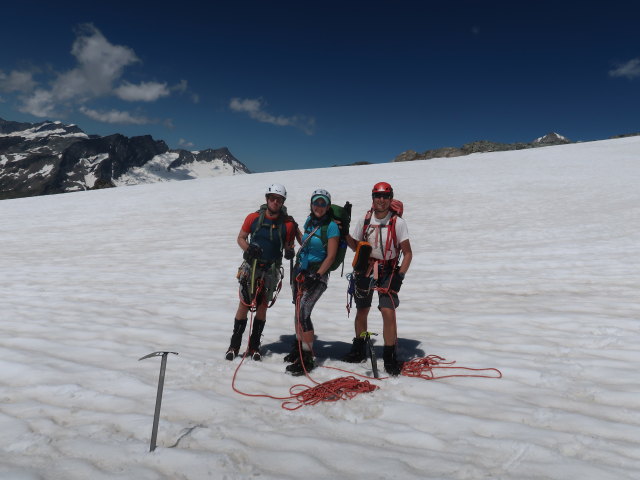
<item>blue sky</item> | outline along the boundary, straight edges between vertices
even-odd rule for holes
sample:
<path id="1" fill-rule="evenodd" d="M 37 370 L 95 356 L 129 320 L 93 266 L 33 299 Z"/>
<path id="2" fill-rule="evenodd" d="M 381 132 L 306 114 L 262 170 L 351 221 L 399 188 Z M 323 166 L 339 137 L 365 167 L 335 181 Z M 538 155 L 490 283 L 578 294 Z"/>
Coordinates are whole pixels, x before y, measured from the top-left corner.
<path id="1" fill-rule="evenodd" d="M 394 1 L 289 1 L 179 2 L 153 5 L 146 2 L 52 2 L 21 1 L 2 6 L 0 37 L 0 118 L 34 122 L 47 119 L 79 124 L 87 133 L 136 135 L 149 134 L 175 148 L 197 149 L 225 147 L 255 172 L 341 165 L 359 161 L 386 162 L 407 149 L 421 151 L 484 139 L 501 142 L 530 141 L 553 130 L 575 141 L 603 139 L 613 135 L 640 131 L 640 9 L 634 2 Z"/>

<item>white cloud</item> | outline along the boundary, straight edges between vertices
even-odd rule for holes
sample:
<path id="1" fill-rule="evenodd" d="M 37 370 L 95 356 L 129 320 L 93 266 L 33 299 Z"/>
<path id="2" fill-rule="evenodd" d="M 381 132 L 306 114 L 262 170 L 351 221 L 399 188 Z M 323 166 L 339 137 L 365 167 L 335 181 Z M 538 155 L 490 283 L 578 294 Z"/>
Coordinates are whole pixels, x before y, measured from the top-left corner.
<path id="1" fill-rule="evenodd" d="M 640 77 L 640 58 L 635 58 L 623 64 L 618 65 L 618 67 L 608 72 L 611 77 L 625 77 L 629 79 Z"/>
<path id="2" fill-rule="evenodd" d="M 120 111 L 114 109 L 107 111 L 99 111 L 87 108 L 88 107 L 80 107 L 80 111 L 88 117 L 95 120 L 107 123 L 130 124 L 136 124 L 140 125 L 144 124 L 157 123 L 143 116 L 133 116 L 130 112 Z"/>
<path id="3" fill-rule="evenodd" d="M 230 110 L 241 113 L 246 113 L 251 118 L 258 121 L 278 126 L 291 126 L 300 129 L 309 135 L 313 134 L 315 127 L 315 118 L 298 115 L 289 117 L 281 116 L 275 116 L 269 113 L 264 110 L 265 102 L 261 99 L 248 99 L 232 98 L 229 105 Z"/>
<path id="4" fill-rule="evenodd" d="M 193 143 L 182 138 L 180 138 L 178 144 L 181 147 L 186 148 L 190 148 L 194 147 L 194 143 Z"/>
<path id="5" fill-rule="evenodd" d="M 138 86 L 125 81 L 122 85 L 114 90 L 115 95 L 124 100 L 129 101 L 139 101 L 150 102 L 155 101 L 162 97 L 171 95 L 166 83 L 148 82 L 141 82 Z"/>
<path id="6" fill-rule="evenodd" d="M 9 93 L 10 92 L 27 92 L 31 91 L 36 87 L 36 83 L 31 72 L 19 71 L 14 70 L 7 74 L 0 70 L 0 91 Z"/>
<path id="7" fill-rule="evenodd" d="M 77 61 L 77 66 L 69 71 L 59 74 L 51 84 L 51 88 L 47 90 L 42 88 L 37 89 L 31 94 L 22 98 L 23 103 L 19 110 L 41 117 L 50 115 L 61 105 L 82 103 L 95 98 L 108 95 L 113 92 L 113 83 L 122 76 L 125 67 L 139 61 L 133 50 L 128 47 L 111 44 L 96 27 L 90 24 L 82 24 L 78 30 L 78 35 L 73 44 L 71 52 Z"/>
<path id="8" fill-rule="evenodd" d="M 113 88 L 113 83 L 122 76 L 124 68 L 139 61 L 133 50 L 129 47 L 114 45 L 109 42 L 96 27 L 90 24 L 80 25 L 79 34 L 72 47 L 72 54 L 77 58 L 78 66 L 66 73 L 60 75 L 53 85 L 53 91 L 56 97 L 62 100 L 87 96 L 92 98 L 110 94 Z"/>
<path id="9" fill-rule="evenodd" d="M 41 89 L 36 89 L 34 93 L 23 99 L 23 103 L 19 108 L 20 112 L 28 113 L 35 116 L 42 117 L 46 117 L 55 114 L 56 101 L 52 92 Z"/>
<path id="10" fill-rule="evenodd" d="M 92 23 L 78 26 L 76 39 L 73 43 L 71 51 L 76 60 L 76 66 L 70 70 L 58 74 L 48 87 L 38 87 L 30 74 L 23 72 L 12 72 L 8 76 L 0 71 L 0 91 L 16 91 L 20 84 L 24 93 L 21 97 L 20 111 L 41 117 L 54 116 L 58 110 L 79 108 L 81 112 L 95 120 L 111 123 L 145 124 L 158 122 L 142 116 L 119 110 L 100 111 L 89 108 L 88 102 L 97 98 L 112 96 L 131 102 L 152 102 L 170 95 L 174 91 L 181 92 L 187 90 L 187 83 L 184 79 L 174 87 L 169 87 L 166 82 L 142 82 L 134 84 L 122 78 L 126 68 L 140 61 L 132 48 L 125 46 L 112 44 Z"/>
<path id="11" fill-rule="evenodd" d="M 180 94 L 186 94 L 189 90 L 187 81 L 183 79 L 179 83 L 170 88 L 171 92 L 176 92 Z M 200 96 L 196 93 L 190 92 L 190 96 L 191 100 L 194 104 L 198 104 L 200 100 Z"/>
<path id="12" fill-rule="evenodd" d="M 184 93 L 187 91 L 188 87 L 188 83 L 187 81 L 183 79 L 178 84 L 174 85 L 171 89 L 180 93 Z"/>

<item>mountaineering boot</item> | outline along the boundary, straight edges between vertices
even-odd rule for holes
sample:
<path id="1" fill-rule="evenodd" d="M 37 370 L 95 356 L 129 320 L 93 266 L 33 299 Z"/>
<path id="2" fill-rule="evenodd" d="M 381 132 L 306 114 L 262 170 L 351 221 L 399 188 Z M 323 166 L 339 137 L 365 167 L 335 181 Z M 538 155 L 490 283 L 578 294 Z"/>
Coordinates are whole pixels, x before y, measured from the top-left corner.
<path id="1" fill-rule="evenodd" d="M 394 345 L 389 346 L 385 345 L 384 347 L 383 354 L 384 368 L 387 373 L 391 376 L 397 376 L 401 374 L 402 368 L 402 362 L 398 362 L 396 356 L 396 346 Z"/>
<path id="2" fill-rule="evenodd" d="M 349 353 L 342 357 L 342 361 L 350 363 L 359 363 L 366 360 L 365 339 L 361 337 L 356 337 L 353 339 L 353 343 Z"/>
<path id="3" fill-rule="evenodd" d="M 241 345 L 242 339 L 243 334 L 246 328 L 247 319 L 240 319 L 242 320 L 235 319 L 234 322 L 233 334 L 232 334 L 229 347 L 225 355 L 225 359 L 230 361 L 234 359 L 238 354 L 239 349 Z"/>
<path id="4" fill-rule="evenodd" d="M 254 319 L 253 324 L 251 335 L 249 341 L 249 348 L 246 355 L 256 361 L 261 361 L 261 354 L 259 350 L 261 337 L 265 324 L 265 320 Z"/>
<path id="5" fill-rule="evenodd" d="M 297 340 L 292 346 L 292 347 L 291 351 L 282 359 L 286 363 L 292 363 L 296 361 L 298 359 L 299 355 L 299 348 Z"/>
<path id="6" fill-rule="evenodd" d="M 310 351 L 302 350 L 302 358 L 298 357 L 295 362 L 287 366 L 285 370 L 289 373 L 294 376 L 300 376 L 305 375 L 305 369 L 307 373 L 311 371 L 315 368 L 315 362 L 312 354 Z"/>
<path id="7" fill-rule="evenodd" d="M 229 361 L 231 361 L 238 355 L 239 349 L 236 349 L 232 347 L 229 347 L 225 355 L 225 359 Z"/>

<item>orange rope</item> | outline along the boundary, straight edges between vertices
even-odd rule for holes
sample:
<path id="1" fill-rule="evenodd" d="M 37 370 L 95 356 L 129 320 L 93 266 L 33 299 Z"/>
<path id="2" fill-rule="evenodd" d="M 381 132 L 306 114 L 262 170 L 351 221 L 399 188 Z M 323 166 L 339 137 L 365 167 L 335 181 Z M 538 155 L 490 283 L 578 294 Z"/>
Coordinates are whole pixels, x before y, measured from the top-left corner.
<path id="1" fill-rule="evenodd" d="M 289 390 L 290 396 L 280 397 L 267 394 L 252 394 L 240 391 L 235 385 L 238 372 L 246 357 L 246 350 L 232 378 L 232 388 L 236 393 L 250 397 L 262 397 L 285 401 L 280 405 L 284 409 L 293 411 L 306 406 L 312 406 L 322 402 L 335 402 L 341 400 L 349 400 L 362 393 L 372 392 L 379 388 L 368 380 L 380 380 L 388 377 L 377 379 L 334 367 L 323 367 L 353 374 L 346 377 L 341 377 L 322 383 L 315 381 L 310 375 L 303 363 L 303 367 L 306 377 L 316 385 L 312 387 L 301 384 L 292 385 Z M 502 374 L 498 369 L 492 368 L 477 369 L 453 366 L 455 361 L 448 362 L 442 357 L 435 355 L 428 356 L 404 362 L 401 373 L 403 376 L 420 378 L 430 380 L 457 377 L 502 378 Z M 477 372 L 473 374 L 465 374 L 435 375 L 434 369 L 453 369 Z M 302 331 L 299 316 L 300 302 L 303 292 L 300 284 L 296 297 L 296 319 L 297 327 Z M 249 331 L 252 332 L 253 314 L 255 310 L 250 308 L 251 314 L 250 318 Z M 260 285 L 251 305 L 255 307 L 256 300 L 263 285 Z M 295 280 L 302 285 L 304 278 L 300 273 Z M 301 343 L 298 339 L 298 349 L 301 357 Z M 368 379 L 359 381 L 354 375 Z M 481 372 L 495 372 L 494 375 L 479 373 Z M 382 292 L 390 295 L 390 291 Z"/>
<path id="2" fill-rule="evenodd" d="M 308 405 L 315 405 L 321 402 L 334 402 L 340 400 L 349 400 L 361 393 L 371 392 L 379 388 L 366 381 L 361 381 L 352 376 L 338 378 L 322 383 L 317 382 L 309 375 L 303 362 L 303 367 L 306 377 L 316 385 L 312 387 L 301 384 L 294 385 L 289 389 L 290 396 L 284 397 L 279 397 L 267 394 L 252 394 L 240 391 L 235 385 L 238 372 L 246 357 L 246 350 L 232 377 L 232 389 L 237 393 L 244 396 L 269 398 L 277 400 L 286 400 L 281 404 L 282 408 L 293 411 Z M 299 287 L 296 299 L 296 321 L 300 327 L 299 312 L 299 304 L 303 291 Z M 251 310 L 251 317 L 249 327 L 251 332 L 253 320 L 253 310 Z M 300 274 L 296 279 L 300 284 L 303 278 Z M 299 339 L 298 344 L 299 353 L 301 356 L 301 343 Z"/>
<path id="3" fill-rule="evenodd" d="M 236 375 L 244 359 L 244 355 L 234 374 L 232 384 L 234 391 L 242 395 L 250 397 L 262 397 L 285 401 L 280 405 L 284 409 L 293 411 L 305 406 L 312 406 L 324 402 L 336 402 L 340 400 L 349 400 L 362 393 L 368 393 L 374 391 L 380 387 L 372 384 L 369 380 L 383 380 L 390 377 L 382 377 L 378 379 L 335 367 L 322 367 L 354 374 L 346 377 L 340 377 L 323 383 L 319 383 L 312 379 L 307 372 L 307 378 L 316 384 L 312 387 L 304 384 L 298 384 L 289 388 L 290 396 L 281 397 L 265 394 L 249 394 L 238 390 L 235 386 Z M 401 371 L 402 376 L 421 378 L 427 380 L 433 380 L 456 377 L 492 378 L 498 379 L 503 377 L 499 369 L 492 368 L 478 369 L 474 368 L 453 366 L 455 361 L 448 362 L 443 358 L 436 355 L 430 355 L 423 358 L 418 358 L 405 362 Z M 479 373 L 465 374 L 435 375 L 434 369 L 454 369 Z M 364 378 L 367 380 L 359 380 L 352 375 Z M 494 374 L 483 374 L 479 372 L 494 372 Z"/>
<path id="4" fill-rule="evenodd" d="M 307 405 L 315 405 L 321 402 L 334 402 L 340 400 L 347 400 L 353 398 L 359 394 L 370 392 L 378 388 L 367 381 L 361 381 L 352 376 L 348 377 L 341 377 L 322 383 L 315 381 L 306 369 L 303 361 L 302 364 L 306 377 L 316 385 L 312 387 L 300 384 L 290 387 L 291 398 L 297 401 L 287 401 L 282 404 L 282 408 L 289 410 L 295 410 Z M 302 287 L 304 280 L 304 276 L 300 274 L 295 278 L 299 285 L 296 300 L 296 325 L 302 335 L 302 328 L 299 314 L 300 310 L 300 302 L 304 292 Z M 301 340 L 299 338 L 298 343 L 299 356 L 302 356 Z"/>
<path id="5" fill-rule="evenodd" d="M 453 366 L 455 361 L 448 362 L 442 357 L 435 355 L 430 355 L 426 357 L 413 359 L 404 363 L 402 369 L 401 374 L 405 376 L 421 378 L 427 380 L 431 380 L 455 377 L 497 378 L 502 378 L 502 372 L 495 368 L 486 368 L 478 369 L 474 368 Z M 487 374 L 475 373 L 477 374 L 464 374 L 436 375 L 433 369 L 438 369 L 443 370 L 447 369 L 454 370 L 462 370 L 474 372 L 487 372 Z M 494 375 L 488 373 L 494 371 Z"/>
<path id="6" fill-rule="evenodd" d="M 371 392 L 379 388 L 368 381 L 361 381 L 352 376 L 337 378 L 312 387 L 305 385 L 298 384 L 291 387 L 290 392 L 296 401 L 287 401 L 282 404 L 282 408 L 292 411 L 308 405 L 315 405 L 322 402 L 335 402 L 341 400 L 350 400 L 359 394 Z"/>

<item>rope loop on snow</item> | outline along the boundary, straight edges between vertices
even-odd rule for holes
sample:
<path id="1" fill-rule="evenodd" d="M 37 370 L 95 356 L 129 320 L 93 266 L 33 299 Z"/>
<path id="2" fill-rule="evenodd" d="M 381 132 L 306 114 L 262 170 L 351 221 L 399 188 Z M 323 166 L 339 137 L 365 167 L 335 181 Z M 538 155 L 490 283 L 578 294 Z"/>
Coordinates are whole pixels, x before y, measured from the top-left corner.
<path id="1" fill-rule="evenodd" d="M 379 388 L 366 380 L 362 381 L 351 376 L 337 378 L 311 387 L 299 384 L 295 385 L 290 388 L 291 398 L 297 401 L 287 401 L 282 404 L 282 408 L 293 411 L 298 409 L 304 406 L 313 405 L 323 402 L 336 402 L 340 400 L 349 400 L 362 393 L 369 393 Z"/>
<path id="2" fill-rule="evenodd" d="M 455 361 L 446 361 L 444 358 L 437 355 L 428 355 L 427 357 L 417 358 L 404 362 L 401 373 L 403 376 L 421 378 L 427 380 L 432 380 L 455 377 L 497 378 L 502 378 L 502 372 L 495 368 L 474 368 L 454 366 Z M 462 374 L 464 373 L 454 373 L 446 375 L 436 375 L 433 369 L 446 370 L 462 370 L 476 373 Z"/>
<path id="3" fill-rule="evenodd" d="M 335 402 L 341 400 L 349 400 L 362 393 L 372 392 L 378 388 L 367 380 L 361 381 L 352 376 L 338 378 L 322 383 L 316 382 L 303 365 L 306 377 L 316 385 L 312 387 L 301 384 L 294 385 L 289 389 L 290 397 L 279 397 L 267 394 L 252 394 L 241 391 L 236 386 L 236 379 L 238 372 L 246 357 L 246 350 L 232 377 L 232 390 L 241 395 L 251 397 L 260 397 L 283 400 L 282 408 L 292 411 L 308 405 L 315 405 L 322 402 Z M 302 331 L 299 318 L 300 302 L 303 292 L 302 285 L 304 278 L 300 273 L 295 280 L 299 283 L 298 292 L 296 296 L 296 321 L 298 328 Z M 253 309 L 250 309 L 251 313 L 250 322 L 250 331 L 253 321 Z M 298 339 L 298 348 L 301 356 L 302 346 Z M 253 301 L 255 305 L 255 296 Z"/>

